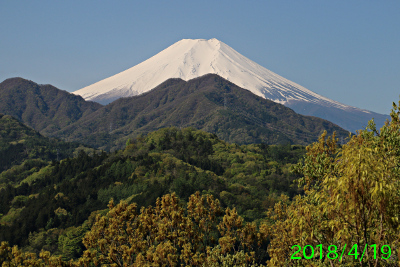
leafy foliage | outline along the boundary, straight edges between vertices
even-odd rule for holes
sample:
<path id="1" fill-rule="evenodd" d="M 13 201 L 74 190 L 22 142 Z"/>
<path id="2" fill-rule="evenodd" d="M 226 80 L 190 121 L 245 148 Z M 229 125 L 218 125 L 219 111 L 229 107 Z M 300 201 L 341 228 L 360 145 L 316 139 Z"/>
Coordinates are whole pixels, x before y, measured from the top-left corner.
<path id="1" fill-rule="evenodd" d="M 250 264 L 254 266 L 261 266 L 257 262 L 265 261 L 265 250 L 267 239 L 264 224 L 258 229 L 254 223 L 243 223 L 243 219 L 233 210 L 227 208 L 224 216 L 218 200 L 209 195 L 201 196 L 198 192 L 188 198 L 187 208 L 183 207 L 175 194 L 169 194 L 157 199 L 155 207 L 142 207 L 138 213 L 136 203 L 130 204 L 124 201 L 115 206 L 112 200 L 109 204 L 109 211 L 105 216 L 97 215 L 94 224 L 86 234 L 83 240 L 86 249 L 81 257 L 75 261 L 64 262 L 60 257 L 51 256 L 48 252 L 41 251 L 38 259 L 34 253 L 23 253 L 16 247 L 11 249 L 5 242 L 0 245 L 0 259 L 6 264 L 28 264 L 38 266 L 46 264 L 50 266 L 89 266 L 95 265 L 128 266 L 178 266 L 182 264 L 189 266 L 239 266 Z M 68 241 L 63 243 L 68 245 Z"/>
<path id="2" fill-rule="evenodd" d="M 306 151 L 300 146 L 236 145 L 223 142 L 214 135 L 190 128 L 181 130 L 176 128 L 165 128 L 145 136 L 132 139 L 124 150 L 108 154 L 103 152 L 89 155 L 82 150 L 76 158 L 62 160 L 29 172 L 20 172 L 20 184 L 13 186 L 9 184 L 0 191 L 0 212 L 5 220 L 0 219 L 0 239 L 23 247 L 31 251 L 38 252 L 40 243 L 52 253 L 59 254 L 66 258 L 75 258 L 82 253 L 82 243 L 76 243 L 86 227 L 81 226 L 94 211 L 105 209 L 111 197 L 117 203 L 122 200 L 137 203 L 138 207 L 155 205 L 158 197 L 175 192 L 184 202 L 189 201 L 189 197 L 198 190 L 203 194 L 210 194 L 219 199 L 223 208 L 233 208 L 248 222 L 261 219 L 266 216 L 265 211 L 276 203 L 280 194 L 284 193 L 292 197 L 301 192 L 291 184 L 297 176 L 290 174 L 289 169 Z"/>
<path id="3" fill-rule="evenodd" d="M 77 149 L 81 149 L 78 143 L 68 143 L 55 139 L 45 137 L 32 129 L 24 125 L 11 116 L 0 114 L 0 184 L 5 183 L 11 183 L 16 184 L 22 181 L 24 177 L 34 173 L 43 167 L 47 165 L 49 161 L 60 160 L 72 156 Z"/>
<path id="4" fill-rule="evenodd" d="M 181 130 L 168 128 L 128 141 L 125 149 L 111 154 L 102 153 L 89 156 L 82 151 L 77 158 L 52 163 L 50 175 L 13 187 L 9 185 L 0 192 L 2 213 L 8 218 L 9 225 L 3 225 L 0 234 L 11 232 L 24 243 L 22 229 L 27 228 L 24 219 L 30 215 L 26 211 L 38 205 L 42 208 L 32 232 L 24 249 L 37 253 L 24 252 L 16 246 L 12 248 L 4 241 L 0 247 L 0 258 L 6 265 L 61 266 L 93 266 L 100 265 L 123 266 L 185 265 L 198 266 L 258 266 L 265 263 L 274 266 L 394 266 L 400 264 L 398 256 L 399 251 L 400 177 L 400 110 L 395 104 L 389 121 L 378 131 L 372 121 L 365 130 L 358 131 L 346 145 L 338 146 L 336 136 L 328 137 L 325 132 L 317 142 L 307 147 L 306 157 L 296 165 L 292 163 L 303 156 L 303 148 L 294 146 L 234 145 L 223 142 L 214 135 L 189 128 Z M 311 259 L 291 259 L 293 245 L 316 247 L 320 244 L 324 252 L 317 250 Z M 334 245 L 341 251 L 356 243 L 359 251 L 346 255 L 340 260 L 327 257 L 327 247 Z M 296 176 L 288 173 L 289 168 L 295 172 L 303 192 L 293 188 L 290 183 L 271 189 L 270 179 L 288 177 L 291 182 Z M 391 257 L 385 259 L 379 250 L 384 244 L 392 249 Z M 376 258 L 371 248 L 361 255 L 362 251 L 373 244 L 377 246 Z M 42 240 L 52 252 L 39 251 Z M 110 197 L 114 198 L 104 210 L 105 200 Z M 76 211 L 87 211 L 81 218 L 76 216 Z M 189 193 L 200 185 L 201 192 Z M 83 193 L 91 197 L 82 198 Z"/>
<path id="5" fill-rule="evenodd" d="M 274 221 L 270 229 L 272 242 L 269 251 L 273 266 L 286 266 L 291 263 L 290 256 L 293 252 L 290 247 L 297 245 L 303 246 L 308 245 L 315 246 L 321 244 L 325 251 L 331 245 L 336 245 L 339 251 L 343 250 L 345 244 L 350 245 L 357 244 L 361 251 L 358 260 L 354 256 L 342 258 L 341 266 L 385 266 L 399 262 L 395 252 L 399 248 L 400 178 L 400 125 L 398 108 L 395 104 L 391 116 L 391 122 L 387 122 L 378 132 L 373 122 L 364 130 L 360 130 L 343 148 L 338 149 L 335 144 L 335 137 L 326 139 L 324 134 L 318 142 L 307 148 L 307 154 L 304 164 L 297 165 L 296 170 L 305 176 L 299 181 L 304 185 L 305 195 L 296 197 L 293 202 L 289 203 L 287 198 L 270 211 L 270 218 Z M 373 252 L 370 248 L 361 261 L 361 253 L 363 249 L 375 243 L 379 249 L 384 245 L 390 246 L 392 250 L 392 257 L 387 260 L 383 259 L 378 251 L 379 256 L 374 257 Z M 336 261 L 325 256 L 319 260 L 298 260 L 298 266 L 330 266 L 337 265 Z"/>
<path id="6" fill-rule="evenodd" d="M 235 210 L 226 209 L 226 214 L 222 217 L 222 211 L 217 200 L 210 196 L 201 196 L 198 192 L 190 197 L 185 210 L 181 205 L 175 194 L 164 196 L 156 201 L 156 207 L 140 208 L 140 215 L 136 213 L 137 204 L 128 205 L 125 201 L 114 207 L 113 201 L 109 205 L 110 211 L 105 217 L 98 216 L 90 232 L 87 233 L 84 239 L 84 243 L 87 249 L 84 253 L 81 262 L 87 264 L 91 262 L 98 264 L 114 264 L 118 266 L 132 265 L 137 266 L 163 265 L 176 266 L 183 264 L 193 266 L 201 266 L 209 256 L 212 247 L 219 243 L 222 255 L 233 254 L 238 250 L 243 252 L 243 263 L 258 259 L 262 260 L 262 255 L 255 253 L 256 249 L 266 242 L 266 236 L 258 232 L 254 223 L 243 224 L 242 220 L 237 214 Z"/>

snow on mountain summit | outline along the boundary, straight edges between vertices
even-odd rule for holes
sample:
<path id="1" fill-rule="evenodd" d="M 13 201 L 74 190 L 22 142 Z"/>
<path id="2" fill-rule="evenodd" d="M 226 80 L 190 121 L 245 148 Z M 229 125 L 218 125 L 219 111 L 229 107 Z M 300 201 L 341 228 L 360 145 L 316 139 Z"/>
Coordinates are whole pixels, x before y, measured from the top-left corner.
<path id="1" fill-rule="evenodd" d="M 184 39 L 177 42 L 145 61 L 131 68 L 72 93 L 82 96 L 86 100 L 107 104 L 119 98 L 138 95 L 149 91 L 170 78 L 180 78 L 186 81 L 208 74 L 216 74 L 242 88 L 246 89 L 259 96 L 282 104 L 303 115 L 309 115 L 319 117 L 331 121 L 347 130 L 354 132 L 359 129 L 364 128 L 373 117 L 378 127 L 382 126 L 389 116 L 342 104 L 315 93 L 265 68 L 242 55 L 221 41 L 214 38 L 209 40 L 203 39 Z"/>
<path id="2" fill-rule="evenodd" d="M 318 103 L 343 109 L 350 107 L 321 96 L 299 85 L 276 74 L 242 55 L 221 41 L 214 38 L 209 40 L 203 39 L 184 39 L 179 41 L 147 60 L 131 68 L 72 93 L 80 95 L 85 99 L 98 102 L 103 104 L 107 104 L 121 97 L 134 96 L 149 91 L 169 78 L 180 78 L 186 81 L 210 73 L 218 75 L 245 89 L 249 90 L 255 94 L 282 104 L 295 100 L 306 102 Z"/>

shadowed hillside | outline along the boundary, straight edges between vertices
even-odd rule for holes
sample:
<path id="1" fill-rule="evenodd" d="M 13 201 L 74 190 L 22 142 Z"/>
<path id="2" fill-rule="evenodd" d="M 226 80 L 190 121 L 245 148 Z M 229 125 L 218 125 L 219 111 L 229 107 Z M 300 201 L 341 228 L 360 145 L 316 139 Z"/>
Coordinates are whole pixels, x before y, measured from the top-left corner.
<path id="1" fill-rule="evenodd" d="M 11 78 L 0 83 L 0 113 L 11 115 L 27 125 L 45 135 L 49 135 L 54 132 L 76 121 L 82 117 L 91 113 L 101 107 L 99 103 L 88 102 L 79 96 L 74 95 L 50 85 L 39 85 L 31 81 L 20 78 Z"/>
<path id="2" fill-rule="evenodd" d="M 138 96 L 119 99 L 108 105 L 103 107 L 56 133 L 57 136 L 79 140 L 87 144 L 105 149 L 122 147 L 128 138 L 153 131 L 165 127 L 192 127 L 216 134 L 220 138 L 226 141 L 242 144 L 256 143 L 279 144 L 308 144 L 317 140 L 319 135 L 325 130 L 331 135 L 335 130 L 341 138 L 348 138 L 348 132 L 328 121 L 319 118 L 299 115 L 292 110 L 280 104 L 259 97 L 248 91 L 243 89 L 216 75 L 210 74 L 186 82 L 180 79 L 170 79 L 149 92 Z"/>
<path id="3" fill-rule="evenodd" d="M 41 167 L 46 166 L 49 162 L 62 159 L 73 156 L 77 149 L 86 149 L 77 143 L 69 143 L 53 138 L 44 137 L 39 133 L 23 124 L 16 119 L 9 115 L 0 114 L 0 188 L 2 183 L 10 183 L 14 184 L 20 182 L 20 177 L 35 172 Z"/>

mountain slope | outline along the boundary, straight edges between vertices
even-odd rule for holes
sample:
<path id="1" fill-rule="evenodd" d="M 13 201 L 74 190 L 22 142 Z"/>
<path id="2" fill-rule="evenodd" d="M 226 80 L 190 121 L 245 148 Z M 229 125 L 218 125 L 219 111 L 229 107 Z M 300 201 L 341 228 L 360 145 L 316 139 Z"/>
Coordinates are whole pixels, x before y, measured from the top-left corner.
<path id="1" fill-rule="evenodd" d="M 291 100 L 284 105 L 300 114 L 319 117 L 327 120 L 333 122 L 343 128 L 353 132 L 357 130 L 364 129 L 367 125 L 369 120 L 373 118 L 378 128 L 382 127 L 386 120 L 390 120 L 390 116 L 376 113 L 371 111 L 361 110 L 357 108 L 351 107 L 344 109 L 337 107 L 327 107 L 319 103 L 310 103 L 302 101 Z"/>
<path id="2" fill-rule="evenodd" d="M 289 80 L 284 78 L 261 66 L 240 54 L 224 43 L 216 39 L 205 40 L 201 39 L 194 40 L 184 39 L 167 48 L 149 59 L 129 69 L 91 85 L 74 92 L 87 100 L 95 101 L 103 104 L 107 104 L 121 97 L 134 96 L 148 91 L 170 78 L 179 78 L 185 81 L 211 73 L 216 74 L 232 82 L 238 86 L 249 90 L 256 95 L 290 107 L 300 114 L 316 116 L 329 120 L 353 132 L 365 126 L 368 120 L 374 117 L 380 126 L 389 116 L 379 114 L 342 104 L 317 94 Z M 327 112 L 320 112 L 321 108 Z"/>
<path id="3" fill-rule="evenodd" d="M 8 182 L 18 182 L 18 177 L 17 173 L 20 171 L 30 172 L 34 172 L 33 168 L 41 167 L 48 164 L 49 161 L 63 159 L 67 157 L 72 157 L 75 150 L 79 147 L 79 143 L 68 143 L 52 138 L 45 137 L 20 122 L 16 119 L 9 115 L 0 114 L 0 184 Z M 12 168 L 14 168 L 7 173 L 2 171 Z M 21 164 L 21 166 L 15 166 Z"/>
<path id="4" fill-rule="evenodd" d="M 0 189 L 0 241 L 9 241 L 11 245 L 23 246 L 29 251 L 39 253 L 43 248 L 67 258 L 81 257 L 83 247 L 81 240 L 92 224 L 94 217 L 105 209 L 111 198 L 117 203 L 122 199 L 137 203 L 139 211 L 142 206 L 155 205 L 157 199 L 168 193 L 174 192 L 186 203 L 190 195 L 198 191 L 216 196 L 223 207 L 235 207 L 238 213 L 248 222 L 265 217 L 265 211 L 279 201 L 282 193 L 294 198 L 301 191 L 292 185 L 297 176 L 289 172 L 290 166 L 296 163 L 306 152 L 303 146 L 275 146 L 255 145 L 239 146 L 221 141 L 215 135 L 190 129 L 165 128 L 132 141 L 125 149 L 114 153 L 95 153 L 91 156 L 81 152 L 77 158 L 63 160 L 33 171 L 38 179 L 30 183 L 23 183 L 17 187 L 8 186 Z"/>
<path id="5" fill-rule="evenodd" d="M 334 124 L 319 118 L 303 116 L 282 105 L 257 96 L 214 74 L 209 74 L 186 82 L 180 79 L 172 79 L 168 80 L 149 92 L 133 97 L 119 99 L 74 123 L 56 134 L 62 136 L 69 136 L 76 140 L 80 140 L 93 146 L 100 143 L 100 148 L 121 147 L 129 136 L 150 132 L 157 129 L 170 126 L 185 127 L 192 127 L 214 133 L 223 140 L 240 144 L 257 143 L 263 142 L 269 144 L 285 143 L 308 144 L 318 139 L 319 135 L 326 129 L 330 135 L 335 131 L 342 137 L 347 137 L 349 133 Z"/>
<path id="6" fill-rule="evenodd" d="M 31 81 L 20 78 L 11 78 L 0 83 L 0 112 L 14 117 L 43 134 L 48 135 L 76 121 L 80 118 L 91 113 L 101 107 L 100 103 L 88 102 L 79 96 L 74 95 L 50 85 L 39 85 Z"/>

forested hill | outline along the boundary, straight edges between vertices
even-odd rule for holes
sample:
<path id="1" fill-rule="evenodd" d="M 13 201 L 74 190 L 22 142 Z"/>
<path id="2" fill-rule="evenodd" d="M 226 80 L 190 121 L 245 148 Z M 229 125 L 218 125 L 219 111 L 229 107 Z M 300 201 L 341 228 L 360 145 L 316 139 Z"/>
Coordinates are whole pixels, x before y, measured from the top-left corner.
<path id="1" fill-rule="evenodd" d="M 0 243 L 0 259 L 7 266 L 88 266 L 97 265 L 132 266 L 260 266 L 310 266 L 398 266 L 400 197 L 400 129 L 399 106 L 394 104 L 390 120 L 379 131 L 373 123 L 354 134 L 346 145 L 340 146 L 335 138 L 322 134 L 318 141 L 308 146 L 306 156 L 304 146 L 279 146 L 262 144 L 242 145 L 230 144 L 218 139 L 216 135 L 193 129 L 165 128 L 128 141 L 124 149 L 110 154 L 104 152 L 88 155 L 82 151 L 77 158 L 56 161 L 27 175 L 19 184 L 8 184 L 0 189 L 0 241 L 7 241 L 12 245 L 19 244 L 19 249 L 4 242 Z M 50 251 L 38 253 L 43 249 Z"/>
<path id="2" fill-rule="evenodd" d="M 56 131 L 76 121 L 80 118 L 91 113 L 101 107 L 99 103 L 85 101 L 82 97 L 74 95 L 50 85 L 41 85 L 25 79 L 19 78 L 10 78 L 0 83 L 0 113 L 11 115 L 32 128 L 47 136 Z"/>
<path id="3" fill-rule="evenodd" d="M 8 79 L 0 83 L 0 112 L 12 116 L 45 135 L 86 144 L 90 146 L 108 151 L 123 148 L 127 139 L 167 127 L 191 127 L 215 134 L 221 139 L 228 142 L 240 144 L 262 143 L 271 144 L 309 144 L 317 140 L 319 135 L 325 130 L 331 135 L 335 130 L 339 137 L 348 138 L 348 132 L 328 121 L 315 117 L 299 115 L 289 108 L 277 103 L 258 97 L 249 91 L 239 87 L 215 74 L 209 74 L 186 82 L 179 79 L 171 79 L 166 81 L 147 93 L 133 97 L 119 99 L 106 106 L 91 102 L 86 102 L 83 98 L 58 89 L 50 85 L 39 85 L 33 82 L 19 78 Z"/>
<path id="4" fill-rule="evenodd" d="M 17 170 L 22 171 L 24 170 L 28 172 L 35 167 L 40 167 L 48 164 L 48 162 L 55 160 L 60 160 L 68 157 L 72 157 L 74 152 L 79 148 L 79 144 L 77 143 L 67 143 L 54 138 L 45 137 L 20 122 L 16 119 L 9 115 L 0 114 L 0 185 L 6 181 L 10 181 L 17 182 Z M 8 170 L 7 174 L 1 172 Z M 82 150 L 85 147 L 80 147 Z"/>
<path id="5" fill-rule="evenodd" d="M 261 143 L 274 144 L 308 144 L 318 140 L 319 135 L 325 130 L 331 135 L 335 130 L 340 137 L 347 138 L 348 132 L 328 121 L 315 117 L 299 115 L 289 108 L 282 105 L 257 96 L 247 90 L 241 88 L 215 74 L 209 74 L 186 82 L 180 79 L 169 79 L 149 92 L 133 97 L 119 99 L 82 118 L 75 123 L 68 126 L 55 134 L 108 150 L 113 147 L 122 147 L 128 138 L 143 133 L 147 133 L 165 127 L 191 127 L 215 134 L 221 139 L 229 142 L 241 144 Z"/>
<path id="6" fill-rule="evenodd" d="M 125 149 L 109 154 L 104 153 L 89 155 L 82 151 L 77 158 L 67 159 L 34 169 L 32 173 L 20 174 L 21 182 L 17 185 L 7 184 L 0 192 L 0 241 L 6 241 L 23 247 L 29 251 L 38 252 L 43 248 L 62 255 L 66 258 L 73 258 L 81 255 L 83 247 L 81 239 L 90 226 L 91 220 L 87 221 L 91 213 L 108 208 L 107 204 L 112 197 L 116 203 L 124 199 L 142 206 L 155 205 L 156 199 L 166 194 L 174 192 L 186 203 L 190 195 L 198 191 L 204 194 L 211 194 L 221 201 L 222 207 L 236 207 L 238 213 L 248 221 L 254 221 L 265 217 L 267 209 L 273 206 L 278 201 L 280 194 L 284 193 L 292 197 L 299 193 L 292 181 L 297 177 L 289 172 L 289 168 L 305 154 L 305 148 L 301 146 L 269 146 L 265 144 L 239 146 L 221 141 L 216 135 L 193 129 L 165 128 L 142 137 L 130 140 Z"/>

